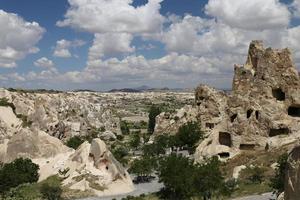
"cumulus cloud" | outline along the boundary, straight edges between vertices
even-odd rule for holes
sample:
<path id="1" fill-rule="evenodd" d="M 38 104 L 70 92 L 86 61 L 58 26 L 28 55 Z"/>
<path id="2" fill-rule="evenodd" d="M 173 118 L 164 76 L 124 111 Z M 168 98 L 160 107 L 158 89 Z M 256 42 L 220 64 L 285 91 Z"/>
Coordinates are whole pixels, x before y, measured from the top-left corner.
<path id="1" fill-rule="evenodd" d="M 135 51 L 135 47 L 132 47 L 131 44 L 133 37 L 131 34 L 125 33 L 107 33 L 103 34 L 95 34 L 95 37 L 92 45 L 89 50 L 89 62 L 93 62 L 96 60 L 105 56 L 113 56 L 119 54 L 126 53 L 130 53 Z"/>
<path id="2" fill-rule="evenodd" d="M 294 0 L 292 4 L 292 7 L 294 16 L 300 18 L 300 0 Z"/>
<path id="3" fill-rule="evenodd" d="M 161 6 L 160 3 L 164 0 L 149 0 L 147 4 L 140 6 L 135 8 L 132 4 L 134 0 L 109 0 L 111 1 L 103 0 L 69 0 L 70 7 L 65 15 L 65 19 L 57 22 L 57 25 L 61 27 L 66 26 L 70 26 L 74 28 L 93 33 L 121 32 L 132 33 L 143 33 L 156 32 L 161 29 L 163 24 L 164 18 L 159 11 Z"/>
<path id="4" fill-rule="evenodd" d="M 0 9 L 0 25 L 1 29 L 0 34 L 0 67 L 16 67 L 16 61 L 23 59 L 26 55 L 38 52 L 40 50 L 35 46 L 42 37 L 45 29 L 41 27 L 38 23 L 34 22 L 28 22 L 23 19 L 17 15 L 12 13 L 8 13 Z"/>
<path id="5" fill-rule="evenodd" d="M 286 5 L 279 2 L 279 0 L 241 0 L 209 0 L 207 5 L 205 6 L 205 10 L 206 14 L 215 17 L 220 21 L 230 26 L 245 29 L 258 30 L 273 29 L 277 29 L 287 27 L 289 23 L 290 13 Z"/>
<path id="6" fill-rule="evenodd" d="M 71 41 L 63 39 L 56 42 L 56 46 L 54 50 L 53 56 L 57 57 L 68 58 L 72 57 L 72 55 L 70 51 L 70 48 L 74 48 L 82 46 L 86 44 L 85 41 L 81 40 L 77 40 Z"/>
<path id="7" fill-rule="evenodd" d="M 34 62 L 34 65 L 38 67 L 47 68 L 54 68 L 55 66 L 52 60 L 47 59 L 49 58 L 43 57 L 39 59 Z"/>

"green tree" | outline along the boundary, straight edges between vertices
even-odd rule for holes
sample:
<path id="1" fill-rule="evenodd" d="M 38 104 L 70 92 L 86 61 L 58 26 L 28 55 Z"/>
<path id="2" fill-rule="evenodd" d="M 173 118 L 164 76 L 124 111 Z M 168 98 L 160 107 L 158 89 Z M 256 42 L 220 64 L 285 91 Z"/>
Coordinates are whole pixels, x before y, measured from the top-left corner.
<path id="1" fill-rule="evenodd" d="M 228 188 L 221 173 L 220 166 L 221 163 L 216 156 L 206 160 L 202 163 L 201 164 L 197 164 L 195 169 L 194 176 L 195 184 L 198 195 L 202 196 L 203 199 L 209 199 L 213 197 L 213 196 L 217 196 L 217 197 L 223 194 L 228 194 L 229 192 L 229 186 Z"/>
<path id="2" fill-rule="evenodd" d="M 192 161 L 187 158 L 173 154 L 161 160 L 159 164 L 158 170 L 159 178 L 159 182 L 162 182 L 164 184 L 164 188 L 161 192 L 162 197 L 164 198 L 178 200 L 185 199 L 189 199 L 196 194 L 194 182 L 194 172 L 195 170 Z"/>
<path id="3" fill-rule="evenodd" d="M 161 111 L 160 107 L 156 106 L 157 105 L 152 105 L 149 111 L 149 116 L 148 129 L 148 133 L 153 134 L 155 128 L 156 122 L 156 116 L 158 116 L 161 112 Z"/>
<path id="4" fill-rule="evenodd" d="M 129 143 L 130 147 L 131 147 L 135 149 L 139 146 L 140 142 L 140 135 L 137 133 L 135 133 L 131 135 Z"/>
<path id="5" fill-rule="evenodd" d="M 156 160 L 154 158 L 148 157 L 141 157 L 143 158 L 134 160 L 129 170 L 129 172 L 136 175 L 137 176 L 143 177 L 147 177 L 151 175 L 153 173 L 156 166 Z"/>
<path id="6" fill-rule="evenodd" d="M 162 197 L 166 199 L 173 199 L 177 200 L 186 199 L 190 199 L 193 197 L 202 197 L 204 200 L 212 198 L 213 196 L 217 197 L 221 195 L 229 195 L 232 187 L 231 184 L 226 184 L 221 172 L 220 167 L 220 162 L 217 157 L 205 160 L 202 164 L 198 164 L 194 165 L 192 160 L 185 157 L 180 156 L 173 154 L 161 160 L 158 167 L 159 181 L 163 183 L 165 187 L 161 192 Z"/>
<path id="7" fill-rule="evenodd" d="M 39 170 L 39 166 L 35 164 L 29 159 L 17 158 L 19 159 L 17 159 L 10 163 L 4 164 L 2 168 L 0 170 L 0 193 L 3 193 L 7 191 L 11 188 L 16 187 L 24 183 L 33 183 L 38 181 L 39 177 L 38 170 Z"/>
<path id="8" fill-rule="evenodd" d="M 186 146 L 190 149 L 188 150 L 192 152 L 195 150 L 195 144 L 201 139 L 203 139 L 204 135 L 203 130 L 202 132 L 197 122 L 188 122 L 180 127 L 177 134 L 177 139 L 176 141 L 177 145 L 181 147 Z"/>
<path id="9" fill-rule="evenodd" d="M 67 146 L 76 150 L 84 141 L 81 137 L 77 136 L 73 136 L 75 137 L 72 137 L 68 140 L 66 144 Z"/>
<path id="10" fill-rule="evenodd" d="M 115 148 L 112 151 L 112 153 L 117 160 L 123 164 L 127 164 L 128 163 L 128 159 L 127 161 L 126 157 L 128 155 L 128 151 L 127 148 L 126 148 L 123 146 L 119 146 Z"/>
<path id="11" fill-rule="evenodd" d="M 286 153 L 279 157 L 277 161 L 277 165 L 275 173 L 275 176 L 269 181 L 271 181 L 270 186 L 276 191 L 277 195 L 278 195 L 284 191 L 285 172 L 287 166 L 288 158 L 288 154 Z"/>
<path id="12" fill-rule="evenodd" d="M 121 131 L 123 135 L 128 135 L 130 132 L 128 125 L 126 121 L 121 121 L 120 125 Z"/>

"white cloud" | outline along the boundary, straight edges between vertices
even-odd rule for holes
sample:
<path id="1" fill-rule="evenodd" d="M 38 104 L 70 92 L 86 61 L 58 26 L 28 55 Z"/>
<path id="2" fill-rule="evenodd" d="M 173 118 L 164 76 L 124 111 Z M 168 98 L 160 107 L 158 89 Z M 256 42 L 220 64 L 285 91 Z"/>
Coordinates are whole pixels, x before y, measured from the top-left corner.
<path id="1" fill-rule="evenodd" d="M 72 57 L 72 55 L 70 51 L 70 48 L 74 48 L 82 46 L 86 44 L 86 42 L 82 40 L 77 40 L 71 41 L 63 39 L 56 42 L 56 46 L 54 50 L 53 56 L 57 57 L 68 58 Z"/>
<path id="2" fill-rule="evenodd" d="M 294 0 L 292 4 L 292 7 L 294 16 L 300 18 L 300 0 Z"/>
<path id="3" fill-rule="evenodd" d="M 160 3 L 164 0 L 149 0 L 147 4 L 135 8 L 132 4 L 133 0 L 69 0 L 70 7 L 65 15 L 65 19 L 62 21 L 58 21 L 57 25 L 62 27 L 65 26 L 70 26 L 74 28 L 93 33 L 121 32 L 132 33 L 145 33 L 156 32 L 161 30 L 164 18 L 159 12 L 161 6 Z"/>
<path id="4" fill-rule="evenodd" d="M 209 0 L 207 5 L 205 7 L 206 14 L 215 17 L 220 21 L 232 27 L 236 27 L 244 29 L 256 30 L 275 29 L 283 28 L 288 26 L 290 17 L 290 13 L 286 5 L 279 2 L 279 0 L 217 0 Z"/>
<path id="5" fill-rule="evenodd" d="M 43 57 L 39 59 L 34 62 L 34 65 L 38 67 L 49 68 L 54 68 L 55 66 L 55 65 L 52 60 L 47 59 L 49 58 Z"/>
<path id="6" fill-rule="evenodd" d="M 38 52 L 40 50 L 35 46 L 40 39 L 45 31 L 42 27 L 40 27 L 38 23 L 34 22 L 29 22 L 25 21 L 17 15 L 12 13 L 8 13 L 0 9 L 0 25 L 1 29 L 0 34 L 0 67 L 16 67 L 16 61 L 23 59 L 26 55 Z"/>
<path id="7" fill-rule="evenodd" d="M 113 56 L 119 54 L 126 53 L 130 53 L 135 51 L 135 47 L 130 46 L 133 39 L 133 35 L 126 33 L 108 33 L 104 34 L 95 34 L 95 37 L 92 45 L 89 50 L 89 58 L 88 63 L 98 61 L 96 60 L 105 56 Z"/>

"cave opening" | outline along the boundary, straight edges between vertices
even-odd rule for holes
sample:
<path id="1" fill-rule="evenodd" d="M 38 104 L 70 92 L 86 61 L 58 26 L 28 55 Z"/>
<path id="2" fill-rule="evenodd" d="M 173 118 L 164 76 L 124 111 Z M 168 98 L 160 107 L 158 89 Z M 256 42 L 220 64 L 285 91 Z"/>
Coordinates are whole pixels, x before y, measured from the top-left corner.
<path id="1" fill-rule="evenodd" d="M 234 114 L 230 117 L 231 123 L 235 121 L 234 120 L 237 118 L 237 114 Z"/>
<path id="2" fill-rule="evenodd" d="M 252 114 L 253 110 L 252 109 L 248 109 L 250 110 L 247 110 L 247 118 L 250 118 Z"/>
<path id="3" fill-rule="evenodd" d="M 220 157 L 221 158 L 225 159 L 223 158 L 229 158 L 230 157 L 230 153 L 228 152 L 223 152 L 218 154 Z"/>
<path id="4" fill-rule="evenodd" d="M 206 123 L 205 126 L 206 124 L 206 128 L 213 129 L 215 125 L 214 123 Z"/>
<path id="5" fill-rule="evenodd" d="M 257 121 L 259 119 L 259 115 L 260 115 L 259 111 L 255 111 L 255 116 Z"/>
<path id="6" fill-rule="evenodd" d="M 255 148 L 255 144 L 240 144 L 240 148 L 239 146 L 240 150 L 253 150 Z"/>
<path id="7" fill-rule="evenodd" d="M 223 145 L 230 147 L 232 146 L 232 143 L 231 134 L 227 132 L 219 132 L 219 142 L 222 146 Z"/>
<path id="8" fill-rule="evenodd" d="M 288 115 L 292 116 L 293 117 L 300 117 L 300 106 L 290 106 L 288 109 Z"/>
<path id="9" fill-rule="evenodd" d="M 273 97 L 277 99 L 279 101 L 284 101 L 285 99 L 285 92 L 283 92 L 281 88 L 277 88 L 272 90 Z"/>
<path id="10" fill-rule="evenodd" d="M 288 135 L 290 131 L 288 128 L 276 128 L 278 129 L 274 128 L 271 128 L 269 131 L 269 136 L 272 137 L 280 135 Z"/>

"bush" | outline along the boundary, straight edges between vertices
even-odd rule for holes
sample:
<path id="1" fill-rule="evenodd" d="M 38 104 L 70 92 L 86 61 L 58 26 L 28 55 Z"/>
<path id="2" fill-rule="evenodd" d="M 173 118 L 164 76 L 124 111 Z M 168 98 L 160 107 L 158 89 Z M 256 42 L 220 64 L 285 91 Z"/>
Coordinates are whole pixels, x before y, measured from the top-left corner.
<path id="1" fill-rule="evenodd" d="M 38 181 L 39 177 L 38 170 L 39 170 L 39 166 L 35 164 L 29 159 L 27 159 L 19 158 L 12 162 L 7 164 L 4 164 L 2 168 L 0 170 L 0 193 L 8 192 L 10 188 L 16 187 L 22 184 L 27 183 L 33 183 Z"/>
<path id="2" fill-rule="evenodd" d="M 134 148 L 135 149 L 139 146 L 140 142 L 140 137 L 138 133 L 135 133 L 131 135 L 129 143 L 130 147 Z"/>
<path id="3" fill-rule="evenodd" d="M 274 189 L 277 194 L 278 195 L 284 191 L 285 172 L 287 166 L 288 156 L 288 155 L 289 154 L 285 153 L 278 158 L 277 163 L 278 163 L 276 168 L 275 175 L 270 181 L 271 181 L 270 186 L 271 187 Z"/>
<path id="4" fill-rule="evenodd" d="M 72 137 L 68 140 L 66 144 L 67 146 L 76 150 L 84 141 L 81 137 L 77 136 L 73 136 L 75 137 Z"/>
<path id="5" fill-rule="evenodd" d="M 8 192 L 5 194 L 3 199 L 8 200 L 38 200 L 42 199 L 42 196 L 36 183 L 32 184 L 23 184 L 18 186 L 18 187 L 10 189 L 9 192 Z"/>
<path id="6" fill-rule="evenodd" d="M 116 159 L 117 160 L 123 164 L 127 164 L 128 162 L 129 161 L 125 158 L 128 154 L 128 150 L 125 147 L 121 146 L 119 146 L 115 148 L 112 151 L 112 153 Z"/>
<path id="7" fill-rule="evenodd" d="M 121 131 L 123 135 L 127 135 L 131 132 L 130 131 L 126 121 L 121 121 L 120 125 Z"/>
<path id="8" fill-rule="evenodd" d="M 44 198 L 48 200 L 60 200 L 61 198 L 62 191 L 61 186 L 61 181 L 59 177 L 57 176 L 51 176 L 41 183 L 40 190 L 41 193 Z"/>
<path id="9" fill-rule="evenodd" d="M 0 98 L 0 106 L 7 107 L 11 107 L 14 113 L 17 114 L 15 112 L 16 108 L 14 104 L 7 101 L 9 100 L 6 98 Z"/>
<path id="10" fill-rule="evenodd" d="M 241 177 L 250 183 L 259 184 L 263 182 L 265 169 L 261 167 L 255 166 L 253 167 L 247 167 L 246 169 L 242 170 Z"/>

